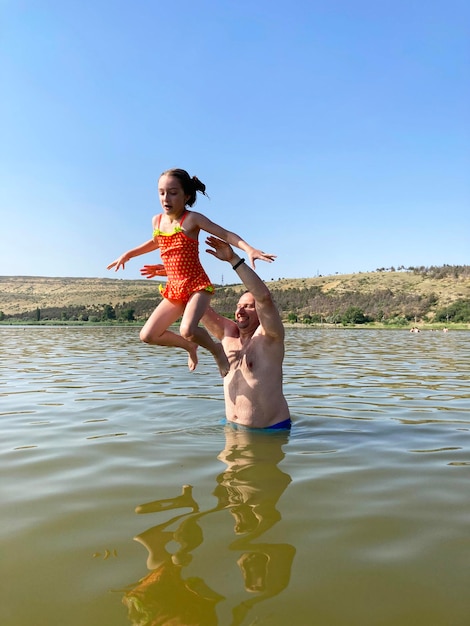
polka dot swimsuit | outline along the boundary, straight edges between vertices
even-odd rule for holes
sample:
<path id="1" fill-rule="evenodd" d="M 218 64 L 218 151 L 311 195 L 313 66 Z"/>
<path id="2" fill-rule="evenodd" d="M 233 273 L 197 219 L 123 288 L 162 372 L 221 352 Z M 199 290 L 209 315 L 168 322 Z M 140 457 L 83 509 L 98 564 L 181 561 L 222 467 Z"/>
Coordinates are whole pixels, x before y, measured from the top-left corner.
<path id="1" fill-rule="evenodd" d="M 183 232 L 182 227 L 184 221 L 189 212 L 186 211 L 179 225 L 175 227 L 173 233 L 165 233 L 159 230 L 162 214 L 158 218 L 157 227 L 153 233 L 153 239 L 158 242 L 161 256 L 167 274 L 168 280 L 165 287 L 160 284 L 160 291 L 165 299 L 187 302 L 192 294 L 198 291 L 214 292 L 214 288 L 200 262 L 198 249 L 199 245 L 197 240 L 190 238 Z"/>

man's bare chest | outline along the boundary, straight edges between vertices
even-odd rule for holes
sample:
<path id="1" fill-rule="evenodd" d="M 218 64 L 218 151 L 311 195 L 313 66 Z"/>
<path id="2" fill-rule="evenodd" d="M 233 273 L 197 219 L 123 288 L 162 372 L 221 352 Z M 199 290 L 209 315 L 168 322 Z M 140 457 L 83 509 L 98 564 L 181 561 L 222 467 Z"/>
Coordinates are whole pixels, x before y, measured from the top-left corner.
<path id="1" fill-rule="evenodd" d="M 261 341 L 252 339 L 248 342 L 242 344 L 240 340 L 228 338 L 224 342 L 224 348 L 232 370 L 241 370 L 252 374 L 263 368 L 263 364 L 266 360 L 267 356 L 263 349 L 263 342 Z"/>

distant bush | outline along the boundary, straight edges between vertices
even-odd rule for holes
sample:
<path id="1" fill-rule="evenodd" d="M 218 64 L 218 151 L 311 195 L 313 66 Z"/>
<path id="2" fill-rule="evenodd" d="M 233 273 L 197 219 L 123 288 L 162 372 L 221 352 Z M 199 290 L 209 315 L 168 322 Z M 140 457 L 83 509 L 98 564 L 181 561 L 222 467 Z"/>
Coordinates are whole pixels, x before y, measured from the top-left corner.
<path id="1" fill-rule="evenodd" d="M 343 325 L 356 324 L 363 324 L 371 320 L 364 313 L 361 309 L 357 307 L 353 306 L 349 307 L 341 318 L 341 322 Z"/>
<path id="2" fill-rule="evenodd" d="M 460 299 L 449 305 L 448 307 L 440 309 L 436 312 L 434 319 L 437 322 L 470 322 L 470 299 Z"/>

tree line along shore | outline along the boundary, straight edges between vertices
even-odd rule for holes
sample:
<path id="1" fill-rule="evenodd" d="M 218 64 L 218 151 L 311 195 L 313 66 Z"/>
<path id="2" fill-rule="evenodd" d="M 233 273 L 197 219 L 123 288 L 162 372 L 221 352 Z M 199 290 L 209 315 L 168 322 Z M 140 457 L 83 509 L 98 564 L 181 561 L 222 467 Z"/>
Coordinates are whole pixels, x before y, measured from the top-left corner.
<path id="1" fill-rule="evenodd" d="M 380 268 L 373 272 L 291 279 L 280 278 L 266 282 L 285 322 L 298 325 L 311 325 L 376 326 L 405 327 L 411 325 L 449 326 L 470 327 L 470 266 L 455 266 L 446 265 L 438 267 Z M 161 299 L 158 289 L 158 282 L 145 280 L 82 278 L 18 277 L 0 277 L 0 320 L 1 324 L 68 323 L 92 324 L 101 323 L 143 323 Z M 232 316 L 243 286 L 239 284 L 217 285 L 213 301 L 213 307 L 223 315 Z"/>

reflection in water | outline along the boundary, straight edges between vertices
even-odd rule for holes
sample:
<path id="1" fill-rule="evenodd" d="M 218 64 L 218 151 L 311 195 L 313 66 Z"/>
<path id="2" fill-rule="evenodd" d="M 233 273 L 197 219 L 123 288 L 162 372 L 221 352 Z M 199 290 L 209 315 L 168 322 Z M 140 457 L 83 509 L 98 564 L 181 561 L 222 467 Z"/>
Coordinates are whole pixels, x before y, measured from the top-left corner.
<path id="1" fill-rule="evenodd" d="M 135 538 L 148 550 L 147 567 L 152 571 L 124 595 L 123 601 L 128 608 L 129 620 L 136 626 L 154 626 L 166 624 L 190 626 L 209 626 L 218 624 L 216 605 L 226 597 L 212 588 L 200 576 L 184 576 L 184 569 L 193 559 L 193 551 L 212 538 L 204 536 L 199 522 L 204 517 L 220 511 L 229 511 L 233 517 L 235 538 L 227 536 L 225 546 L 237 564 L 242 577 L 245 591 L 249 596 L 232 609 L 233 626 L 240 624 L 254 605 L 278 594 L 288 586 L 295 549 L 292 545 L 285 543 L 272 543 L 255 541 L 282 519 L 276 505 L 291 480 L 290 476 L 279 469 L 278 464 L 285 456 L 281 446 L 288 442 L 289 432 L 283 431 L 266 433 L 235 428 L 229 424 L 225 427 L 226 445 L 218 458 L 228 466 L 217 478 L 217 485 L 213 493 L 217 499 L 216 507 L 201 511 L 193 497 L 191 485 L 184 485 L 181 495 L 144 504 L 136 508 L 136 513 L 158 513 L 187 507 L 191 509 L 145 531 Z M 178 549 L 171 553 L 166 546 L 171 542 L 178 544 Z M 168 528 L 176 525 L 176 531 Z"/>

